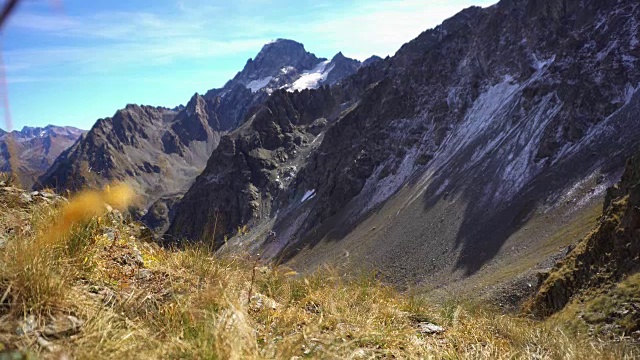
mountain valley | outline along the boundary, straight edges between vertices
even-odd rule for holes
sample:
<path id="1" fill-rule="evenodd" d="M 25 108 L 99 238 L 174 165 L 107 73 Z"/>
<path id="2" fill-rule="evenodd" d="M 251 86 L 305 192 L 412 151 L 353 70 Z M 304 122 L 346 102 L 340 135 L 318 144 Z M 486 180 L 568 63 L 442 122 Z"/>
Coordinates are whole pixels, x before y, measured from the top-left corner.
<path id="1" fill-rule="evenodd" d="M 638 6 L 633 2 L 600 2 L 556 1 L 559 5 L 540 6 L 534 1 L 503 1 L 489 8 L 469 8 L 403 46 L 394 57 L 360 70 L 337 86 L 300 93 L 277 92 L 237 130 L 224 136 L 199 178 L 175 208 L 175 217 L 169 229 L 169 240 L 185 237 L 221 246 L 227 237 L 241 234 L 227 243 L 305 269 L 342 261 L 378 271 L 392 283 L 443 285 L 468 278 L 495 261 L 515 261 L 531 248 L 579 219 L 602 201 L 605 189 L 618 181 L 626 159 L 637 151 L 639 126 L 637 121 L 639 73 L 633 63 L 640 55 L 636 41 Z M 570 241 L 563 239 L 537 261 L 564 251 Z M 533 232 L 526 225 L 546 220 L 548 224 Z M 315 122 L 329 125 L 317 132 Z M 247 225 L 247 234 L 236 231 Z M 549 29 L 541 37 L 539 28 Z"/>
<path id="2" fill-rule="evenodd" d="M 6 342 L 13 349 L 37 349 L 57 356 L 61 349 L 86 359 L 98 355 L 86 349 L 127 357 L 139 351 L 146 358 L 551 358 L 637 358 L 640 354 L 640 88 L 640 3 L 634 0 L 502 0 L 488 7 L 471 6 L 405 43 L 393 56 L 355 60 L 339 52 L 330 59 L 318 57 L 297 41 L 280 38 L 264 45 L 225 86 L 194 94 L 185 105 L 169 107 L 128 104 L 112 116 L 97 120 L 89 131 L 51 126 L 0 134 L 0 171 L 18 176 L 17 184 L 0 178 L 0 203 L 6 211 L 0 218 L 0 276 L 0 315 L 8 320 L 0 326 L 0 359 Z M 62 317 L 72 322 L 70 333 L 46 337 L 46 331 Z"/>

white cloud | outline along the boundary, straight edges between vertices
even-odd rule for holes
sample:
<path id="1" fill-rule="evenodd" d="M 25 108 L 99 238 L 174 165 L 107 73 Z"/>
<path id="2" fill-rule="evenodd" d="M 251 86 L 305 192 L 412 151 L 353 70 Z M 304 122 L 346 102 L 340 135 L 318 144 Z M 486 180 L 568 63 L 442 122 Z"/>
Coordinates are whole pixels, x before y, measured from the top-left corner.
<path id="1" fill-rule="evenodd" d="M 83 74 L 114 72 L 123 67 L 151 66 L 196 59 L 210 59 L 214 68 L 216 57 L 258 51 L 265 42 L 277 36 L 312 43 L 306 47 L 311 51 L 332 51 L 343 50 L 347 56 L 363 59 L 373 54 L 382 56 L 391 55 L 404 43 L 414 38 L 426 29 L 433 27 L 472 3 L 468 0 L 449 1 L 445 0 L 388 0 L 366 3 L 359 8 L 357 13 L 336 11 L 323 2 L 314 3 L 313 21 L 304 21 L 288 18 L 284 20 L 261 15 L 259 11 L 234 13 L 232 17 L 221 7 L 202 0 L 177 0 L 174 9 L 164 14 L 145 11 L 133 12 L 100 12 L 86 16 L 68 16 L 61 11 L 33 12 L 20 12 L 10 21 L 9 28 L 41 34 L 53 40 L 54 46 L 8 49 L 4 53 L 9 75 L 30 78 L 33 70 L 67 66 Z M 242 0 L 237 6 L 256 7 L 266 0 Z M 496 0 L 475 0 L 475 4 L 489 5 Z M 334 54 L 318 54 L 330 57 Z"/>
<path id="2" fill-rule="evenodd" d="M 394 54 L 403 44 L 413 39 L 425 30 L 435 27 L 464 8 L 474 4 L 484 6 L 492 5 L 496 0 L 455 1 L 439 0 L 431 1 L 417 0 L 410 0 L 406 1 L 388 1 L 373 3 L 365 7 L 357 14 L 349 14 L 342 17 L 336 17 L 323 20 L 311 25 L 311 31 L 315 32 L 328 43 L 336 45 L 351 56 L 362 59 L 375 54 L 383 57 Z"/>
<path id="3" fill-rule="evenodd" d="M 201 30 L 207 23 L 192 19 L 182 18 L 172 19 L 148 12 L 101 12 L 86 16 L 69 16 L 60 11 L 46 14 L 28 13 L 18 13 L 10 20 L 9 27 L 40 32 L 47 36 L 56 36 L 62 38 L 86 38 L 120 40 L 166 38 L 181 37 L 191 35 Z"/>

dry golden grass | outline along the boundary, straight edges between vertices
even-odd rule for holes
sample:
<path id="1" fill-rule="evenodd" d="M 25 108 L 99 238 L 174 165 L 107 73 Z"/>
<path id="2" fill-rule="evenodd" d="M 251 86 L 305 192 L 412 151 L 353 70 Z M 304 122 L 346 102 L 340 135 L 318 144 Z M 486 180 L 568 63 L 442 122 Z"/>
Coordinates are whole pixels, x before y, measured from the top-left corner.
<path id="1" fill-rule="evenodd" d="M 55 241 L 43 241 L 53 221 L 71 213 L 70 207 L 43 206 L 28 210 L 5 211 L 0 217 L 0 227 L 15 226 L 29 231 L 15 231 L 0 254 L 0 295 L 4 298 L 0 312 L 0 342 L 39 357 L 59 359 L 62 353 L 78 359 L 120 358 L 161 359 L 284 359 L 301 358 L 328 359 L 601 359 L 631 359 L 640 355 L 638 349 L 624 344 L 610 344 L 565 331 L 558 325 L 505 315 L 475 305 L 457 304 L 434 305 L 426 296 L 401 293 L 376 281 L 373 277 L 347 278 L 336 269 L 323 269 L 304 276 L 284 267 L 273 267 L 258 263 L 248 255 L 215 255 L 199 247 L 177 250 L 163 249 L 154 244 L 138 241 L 138 225 L 125 222 L 117 213 L 85 211 L 62 232 L 50 231 Z M 55 348 L 45 349 L 37 344 L 37 335 L 16 336 L 15 327 L 27 316 L 36 315 L 41 325 L 59 314 L 72 314 L 85 321 L 79 334 L 54 341 Z M 446 332 L 434 335 L 422 335 L 415 326 L 423 320 L 443 326 Z M 134 259 L 141 253 L 144 266 Z"/>
<path id="2" fill-rule="evenodd" d="M 7 283 L 7 294 L 11 296 L 13 303 L 32 312 L 40 312 L 65 303 L 67 296 L 67 283 L 73 282 L 78 273 L 90 260 L 88 256 L 96 229 L 96 217 L 107 212 L 107 205 L 123 209 L 134 197 L 126 185 L 116 185 L 101 192 L 89 191 L 81 193 L 59 209 L 48 206 L 44 206 L 31 209 L 20 209 L 16 212 L 7 211 L 11 227 L 19 230 L 12 233 L 5 249 L 0 255 L 2 262 L 1 279 Z"/>
<path id="3" fill-rule="evenodd" d="M 14 174 L 10 172 L 0 172 L 0 182 L 2 182 L 7 186 L 15 186 L 19 185 L 18 182 L 18 177 Z"/>

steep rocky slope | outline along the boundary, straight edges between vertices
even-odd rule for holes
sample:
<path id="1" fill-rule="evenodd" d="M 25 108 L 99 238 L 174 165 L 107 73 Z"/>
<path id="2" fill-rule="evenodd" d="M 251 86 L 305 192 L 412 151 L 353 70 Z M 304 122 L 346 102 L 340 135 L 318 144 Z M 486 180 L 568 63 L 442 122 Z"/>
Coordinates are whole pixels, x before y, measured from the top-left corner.
<path id="1" fill-rule="evenodd" d="M 220 89 L 213 89 L 203 95 L 195 94 L 186 106 L 180 106 L 173 109 L 145 106 L 129 105 L 124 109 L 117 111 L 113 117 L 98 120 L 86 136 L 58 158 L 39 182 L 38 187 L 51 187 L 61 190 L 77 190 L 83 187 L 99 187 L 114 181 L 125 181 L 131 183 L 142 198 L 140 206 L 143 212 L 150 208 L 143 219 L 156 230 L 164 230 L 168 224 L 169 208 L 189 187 L 204 167 L 211 153 L 217 147 L 221 133 L 235 129 L 242 124 L 249 111 L 265 101 L 271 93 L 281 88 L 291 91 L 318 87 L 326 83 L 336 83 L 361 68 L 361 62 L 338 55 L 329 62 L 306 51 L 303 45 L 294 41 L 279 39 L 264 46 L 255 59 L 249 59 L 243 70 Z"/>
<path id="2" fill-rule="evenodd" d="M 191 177 L 196 176 L 208 156 L 217 143 L 219 136 L 217 131 L 220 127 L 207 102 L 196 94 L 182 112 L 178 113 L 169 109 L 146 106 L 129 105 L 125 108 L 117 111 L 113 117 L 98 120 L 91 130 L 58 158 L 47 172 L 40 180 L 39 187 L 51 187 L 61 190 L 78 190 L 84 187 L 99 187 L 116 180 L 129 182 L 145 200 L 160 197 L 183 189 Z"/>
<path id="3" fill-rule="evenodd" d="M 592 298 L 600 294 L 604 294 L 612 298 L 611 303 L 622 302 L 622 309 L 610 308 L 601 310 L 612 312 L 602 315 L 604 322 L 624 321 L 627 334 L 640 330 L 640 301 L 637 290 L 623 297 L 614 288 L 618 282 L 629 282 L 629 286 L 638 286 L 638 278 L 633 276 L 640 271 L 640 158 L 636 155 L 628 161 L 620 183 L 608 189 L 603 208 L 603 214 L 593 232 L 586 237 L 561 261 L 545 276 L 539 290 L 529 305 L 531 311 L 540 316 L 547 316 L 562 310 L 569 302 L 578 298 Z"/>
<path id="4" fill-rule="evenodd" d="M 29 127 L 25 126 L 22 130 L 7 132 L 0 130 L 0 172 L 13 172 L 19 177 L 21 187 L 30 188 L 36 179 L 44 173 L 58 156 L 66 149 L 70 147 L 85 131 L 69 126 L 62 127 L 49 125 L 45 127 Z M 13 170 L 12 165 L 18 168 Z"/>
<path id="5" fill-rule="evenodd" d="M 270 215 L 273 204 L 296 175 L 302 159 L 319 143 L 317 138 L 323 127 L 343 109 L 330 88 L 325 86 L 316 91 L 307 90 L 290 94 L 283 90 L 276 91 L 251 117 L 246 124 L 229 135 L 223 137 L 218 148 L 214 151 L 203 174 L 199 176 L 194 185 L 175 210 L 179 215 L 172 224 L 169 233 L 175 235 L 170 239 L 178 239 L 184 236 L 195 239 L 206 237 L 219 246 L 230 230 L 257 218 L 265 218 Z M 205 207 L 201 206 L 204 202 L 214 205 Z"/>
<path id="6" fill-rule="evenodd" d="M 287 163 L 256 162 L 249 172 L 241 160 L 221 168 L 212 160 L 177 209 L 169 236 L 212 241 L 209 225 L 214 224 L 217 244 L 247 224 L 249 232 L 232 241 L 268 257 L 289 261 L 300 268 L 311 268 L 326 262 L 350 261 L 357 267 L 373 267 L 390 281 L 437 285 L 470 276 L 500 256 L 514 260 L 535 242 L 538 234 L 526 232 L 528 222 L 551 216 L 562 204 L 566 217 L 595 202 L 619 175 L 625 159 L 635 150 L 640 129 L 635 115 L 640 111 L 640 71 L 635 65 L 640 55 L 638 24 L 640 9 L 636 1 L 556 0 L 505 0 L 488 8 L 471 7 L 403 46 L 394 57 L 362 70 L 331 89 L 332 98 L 310 123 L 327 121 L 327 130 L 320 132 L 307 156 L 301 156 L 295 174 L 273 197 L 272 185 L 248 174 L 279 173 Z M 283 112 L 266 111 L 258 118 L 262 128 L 279 128 Z M 234 194 L 237 179 L 232 173 L 243 175 L 245 194 L 229 202 L 224 194 Z M 348 107 L 334 119 L 327 116 L 338 103 Z M 254 140 L 254 153 L 273 149 Z M 282 93 L 283 101 L 293 101 L 297 95 Z M 221 141 L 231 144 L 237 134 L 233 133 Z M 194 213 L 204 214 L 202 218 L 190 220 Z M 266 236 L 271 229 L 276 235 Z"/>

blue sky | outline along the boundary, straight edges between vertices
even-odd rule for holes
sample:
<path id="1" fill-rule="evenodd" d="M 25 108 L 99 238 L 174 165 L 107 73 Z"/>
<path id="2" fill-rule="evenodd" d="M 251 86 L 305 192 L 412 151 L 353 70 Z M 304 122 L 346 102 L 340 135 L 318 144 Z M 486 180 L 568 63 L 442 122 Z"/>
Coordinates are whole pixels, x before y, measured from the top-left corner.
<path id="1" fill-rule="evenodd" d="M 470 5 L 489 6 L 497 0 L 314 0 L 242 0 L 226 1 L 182 0 L 25 0 L 4 28 L 2 36 L 2 54 L 7 74 L 8 92 L 13 130 L 23 126 L 68 125 L 89 129 L 98 118 L 112 116 L 115 111 L 129 103 L 170 106 L 186 103 L 193 93 L 220 87 L 244 66 L 247 59 L 256 55 L 264 43 L 277 38 L 289 38 L 303 43 L 308 51 L 329 58 L 339 51 L 350 57 L 364 59 L 373 54 L 381 56 L 393 55 L 401 45 Z M 5 110 L 0 127 L 7 129 Z"/>

